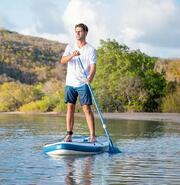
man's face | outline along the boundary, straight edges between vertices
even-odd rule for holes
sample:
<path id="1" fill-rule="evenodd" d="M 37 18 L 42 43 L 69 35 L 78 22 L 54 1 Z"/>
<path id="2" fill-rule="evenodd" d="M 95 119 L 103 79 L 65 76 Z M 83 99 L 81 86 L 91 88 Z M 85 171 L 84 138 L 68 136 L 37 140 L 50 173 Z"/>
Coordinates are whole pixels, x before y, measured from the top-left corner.
<path id="1" fill-rule="evenodd" d="M 86 36 L 87 36 L 87 32 L 83 30 L 84 29 L 80 27 L 76 27 L 75 30 L 76 39 L 79 40 L 85 40 Z"/>

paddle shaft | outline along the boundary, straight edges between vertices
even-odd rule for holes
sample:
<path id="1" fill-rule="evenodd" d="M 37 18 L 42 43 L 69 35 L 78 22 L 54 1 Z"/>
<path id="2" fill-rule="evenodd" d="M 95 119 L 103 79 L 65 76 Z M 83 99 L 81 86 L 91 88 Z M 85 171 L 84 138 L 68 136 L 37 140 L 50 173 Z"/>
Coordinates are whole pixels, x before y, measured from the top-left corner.
<path id="1" fill-rule="evenodd" d="M 89 89 L 94 102 L 96 108 L 101 121 L 102 125 L 104 129 L 109 142 L 111 148 L 112 147 L 113 149 L 113 144 L 111 139 L 110 136 L 109 132 L 103 118 L 102 114 L 100 110 L 97 102 L 93 91 L 90 84 L 88 82 L 87 84 Z M 84 67 L 79 57 L 78 58 L 79 62 L 83 71 L 85 77 L 87 80 L 87 75 L 85 71 Z"/>

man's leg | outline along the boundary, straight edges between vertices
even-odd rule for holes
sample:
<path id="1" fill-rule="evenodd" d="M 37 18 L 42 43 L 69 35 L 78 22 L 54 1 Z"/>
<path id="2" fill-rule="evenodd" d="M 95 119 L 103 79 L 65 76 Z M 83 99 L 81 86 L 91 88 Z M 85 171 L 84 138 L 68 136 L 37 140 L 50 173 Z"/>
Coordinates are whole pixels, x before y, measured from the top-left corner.
<path id="1" fill-rule="evenodd" d="M 75 105 L 71 103 L 67 103 L 67 110 L 66 117 L 67 131 L 72 131 L 73 129 L 74 121 L 74 117 Z"/>
<path id="2" fill-rule="evenodd" d="M 75 106 L 78 94 L 74 88 L 70 86 L 66 86 L 65 91 L 65 103 L 67 103 L 67 107 L 66 120 L 67 134 L 65 138 L 64 137 L 64 141 L 66 141 L 67 142 L 72 140 L 72 136 L 73 132 L 72 134 L 74 123 L 74 116 Z"/>
<path id="3" fill-rule="evenodd" d="M 91 109 L 91 106 L 89 105 L 83 105 L 82 108 L 83 106 L 83 111 L 84 111 L 87 123 L 89 128 L 90 134 L 90 141 L 93 142 L 95 141 L 95 128 L 94 117 L 93 113 Z"/>
<path id="4" fill-rule="evenodd" d="M 74 123 L 74 118 L 75 104 L 69 103 L 67 103 L 67 108 L 66 119 L 66 123 L 67 131 L 68 131 L 67 135 L 64 140 L 65 141 L 67 142 L 72 140 L 72 134 Z"/>

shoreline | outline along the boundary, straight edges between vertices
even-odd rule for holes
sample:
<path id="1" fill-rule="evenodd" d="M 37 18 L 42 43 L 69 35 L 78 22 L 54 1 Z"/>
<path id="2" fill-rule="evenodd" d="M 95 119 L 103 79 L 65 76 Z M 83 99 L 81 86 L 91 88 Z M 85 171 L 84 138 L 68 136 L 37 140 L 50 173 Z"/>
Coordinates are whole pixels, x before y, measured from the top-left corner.
<path id="1" fill-rule="evenodd" d="M 125 120 L 132 120 L 157 121 L 163 121 L 167 122 L 180 123 L 180 113 L 148 113 L 144 112 L 138 113 L 129 113 L 125 112 L 127 113 L 102 113 L 104 118 L 107 119 Z M 48 115 L 61 116 L 65 116 L 66 114 L 67 113 L 51 112 L 47 112 L 43 113 L 39 112 L 37 113 L 33 113 L 15 112 L 0 112 L 0 115 L 16 114 L 29 115 Z M 85 113 L 75 113 L 75 116 L 80 117 L 85 117 L 84 114 Z M 93 115 L 95 115 L 95 118 L 97 118 L 99 117 L 97 113 Z"/>

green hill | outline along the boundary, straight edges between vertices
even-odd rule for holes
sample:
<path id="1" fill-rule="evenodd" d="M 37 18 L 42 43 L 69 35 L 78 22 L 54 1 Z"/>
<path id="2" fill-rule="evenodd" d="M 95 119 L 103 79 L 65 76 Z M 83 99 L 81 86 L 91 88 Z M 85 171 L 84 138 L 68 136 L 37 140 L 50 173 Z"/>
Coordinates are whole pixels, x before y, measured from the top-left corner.
<path id="1" fill-rule="evenodd" d="M 40 38 L 30 36 L 26 36 L 10 31 L 1 28 L 0 33 L 0 83 L 12 81 L 18 81 L 22 83 L 29 84 L 34 84 L 38 82 L 44 82 L 51 79 L 57 79 L 63 81 L 65 78 L 65 67 L 59 64 L 59 60 L 65 48 L 66 44 L 61 43 Z"/>

